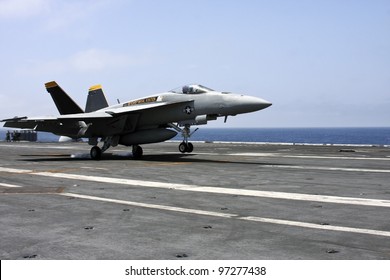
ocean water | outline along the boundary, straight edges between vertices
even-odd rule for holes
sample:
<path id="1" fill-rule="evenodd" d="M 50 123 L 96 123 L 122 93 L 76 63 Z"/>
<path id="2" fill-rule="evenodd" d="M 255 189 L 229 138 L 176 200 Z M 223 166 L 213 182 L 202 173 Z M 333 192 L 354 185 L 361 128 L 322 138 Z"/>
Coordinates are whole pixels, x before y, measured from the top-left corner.
<path id="1" fill-rule="evenodd" d="M 215 142 L 219 141 L 228 142 L 255 142 L 278 143 L 289 143 L 328 144 L 385 145 L 390 145 L 390 127 L 384 128 L 214 128 L 200 127 L 192 136 L 190 141 L 198 141 Z M 38 142 L 54 142 L 58 141 L 59 137 L 50 133 L 38 132 Z M 4 141 L 6 130 L 0 130 L 0 141 Z M 175 140 L 182 140 L 181 134 L 172 139 Z"/>
<path id="2" fill-rule="evenodd" d="M 320 144 L 350 144 L 373 145 L 390 145 L 390 127 L 388 128 L 237 128 L 227 129 L 223 128 L 217 129 L 200 129 L 192 135 L 191 140 L 208 141 L 248 142 L 260 142 L 283 143 L 297 143 Z"/>

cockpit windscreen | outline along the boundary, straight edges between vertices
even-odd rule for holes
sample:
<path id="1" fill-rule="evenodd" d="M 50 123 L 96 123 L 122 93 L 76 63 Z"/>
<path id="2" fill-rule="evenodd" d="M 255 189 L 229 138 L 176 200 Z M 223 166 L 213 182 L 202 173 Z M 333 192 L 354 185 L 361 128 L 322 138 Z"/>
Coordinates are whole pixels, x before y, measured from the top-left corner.
<path id="1" fill-rule="evenodd" d="M 189 85 L 186 85 L 182 87 L 176 88 L 170 91 L 170 92 L 186 94 L 200 94 L 205 93 L 210 91 L 214 91 L 214 90 L 207 87 L 200 85 L 193 84 Z"/>

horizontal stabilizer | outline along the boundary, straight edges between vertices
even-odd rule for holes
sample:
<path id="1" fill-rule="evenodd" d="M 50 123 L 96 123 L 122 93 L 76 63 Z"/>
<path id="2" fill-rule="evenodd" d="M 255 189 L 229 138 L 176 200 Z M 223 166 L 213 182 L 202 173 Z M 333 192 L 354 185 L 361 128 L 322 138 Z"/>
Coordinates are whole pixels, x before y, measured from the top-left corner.
<path id="1" fill-rule="evenodd" d="M 97 85 L 90 87 L 87 100 L 85 111 L 87 113 L 96 111 L 100 109 L 108 107 L 108 103 L 105 96 L 103 91 L 101 85 Z"/>
<path id="2" fill-rule="evenodd" d="M 38 125 L 34 122 L 30 122 L 22 120 L 2 120 L 6 122 L 5 123 L 3 126 L 4 127 L 16 128 L 27 129 L 36 129 L 34 128 Z"/>
<path id="3" fill-rule="evenodd" d="M 71 114 L 84 113 L 84 112 L 62 88 L 54 81 L 45 84 L 47 90 L 50 94 L 60 114 L 63 115 Z"/>
<path id="4" fill-rule="evenodd" d="M 27 119 L 27 116 L 23 116 L 25 117 L 17 117 L 6 119 L 0 120 L 0 122 L 13 121 L 19 121 L 25 119 Z"/>

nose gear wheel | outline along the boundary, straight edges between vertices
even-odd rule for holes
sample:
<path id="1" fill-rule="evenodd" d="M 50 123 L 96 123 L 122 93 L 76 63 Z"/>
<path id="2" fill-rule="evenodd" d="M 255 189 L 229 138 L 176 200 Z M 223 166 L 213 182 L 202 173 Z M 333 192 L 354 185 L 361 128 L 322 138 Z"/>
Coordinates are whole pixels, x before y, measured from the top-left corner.
<path id="1" fill-rule="evenodd" d="M 193 150 L 193 144 L 190 142 L 186 143 L 183 141 L 179 146 L 179 151 L 182 153 L 191 153 Z"/>

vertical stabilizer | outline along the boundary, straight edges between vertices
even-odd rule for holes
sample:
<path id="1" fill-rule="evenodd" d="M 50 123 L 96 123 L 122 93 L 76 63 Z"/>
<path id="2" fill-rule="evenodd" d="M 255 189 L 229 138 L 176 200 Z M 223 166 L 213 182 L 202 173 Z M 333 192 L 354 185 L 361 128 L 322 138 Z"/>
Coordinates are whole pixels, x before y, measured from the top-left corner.
<path id="1" fill-rule="evenodd" d="M 50 94 L 60 114 L 63 115 L 80 113 L 84 113 L 84 112 L 62 88 L 54 81 L 45 84 L 45 86 L 47 90 Z"/>
<path id="2" fill-rule="evenodd" d="M 86 113 L 95 111 L 104 108 L 108 107 L 108 103 L 105 96 L 101 85 L 96 85 L 89 88 L 88 96 L 85 111 Z"/>

